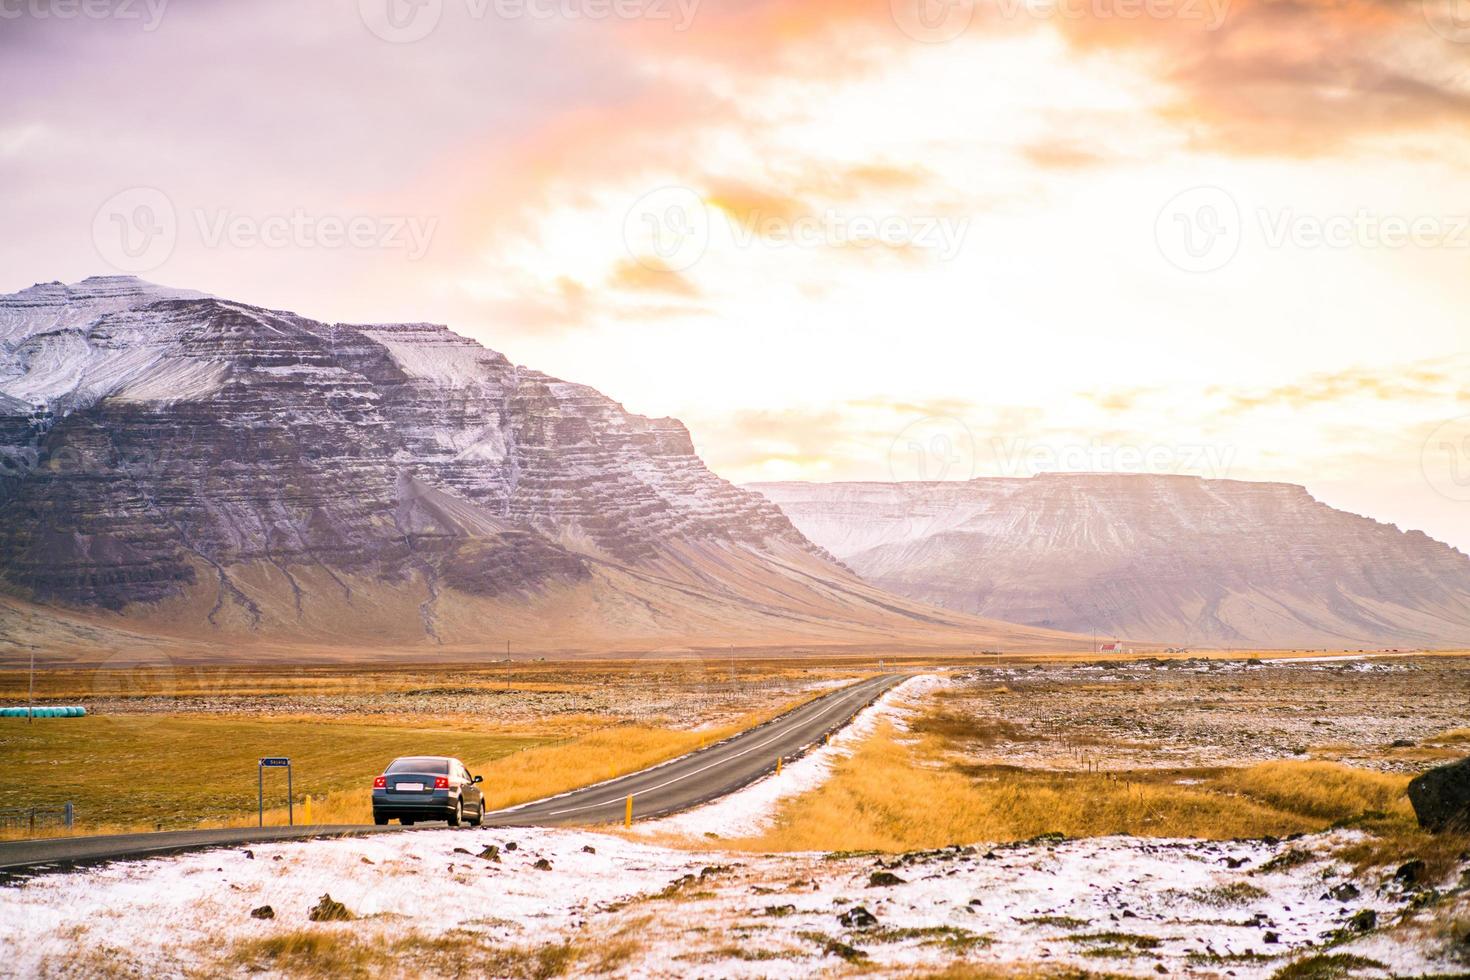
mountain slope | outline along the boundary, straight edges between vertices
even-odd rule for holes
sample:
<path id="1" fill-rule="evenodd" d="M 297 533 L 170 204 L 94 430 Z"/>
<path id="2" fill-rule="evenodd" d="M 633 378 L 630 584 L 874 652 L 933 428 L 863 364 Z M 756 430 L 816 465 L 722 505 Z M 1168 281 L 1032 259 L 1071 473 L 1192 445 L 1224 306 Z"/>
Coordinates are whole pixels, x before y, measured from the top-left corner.
<path id="1" fill-rule="evenodd" d="M 1300 486 L 1150 475 L 1047 474 L 1029 479 L 992 479 L 939 483 L 762 484 L 753 486 L 781 507 L 799 529 L 873 584 L 911 598 L 963 612 L 1059 629 L 1187 646 L 1350 647 L 1470 645 L 1470 557 L 1417 531 L 1409 532 L 1323 505 Z"/>
<path id="2" fill-rule="evenodd" d="M 773 504 L 708 472 L 679 421 L 635 416 L 598 392 L 520 367 L 443 327 L 424 324 L 329 325 L 288 313 L 116 277 L 40 285 L 0 299 L 0 586 L 16 601 L 52 607 L 47 616 L 117 612 L 125 622 L 182 636 L 360 644 L 515 643 L 551 649 L 674 643 L 973 641 L 976 636 L 1056 644 L 1046 632 L 991 624 L 890 597 L 857 579 L 802 536 Z"/>

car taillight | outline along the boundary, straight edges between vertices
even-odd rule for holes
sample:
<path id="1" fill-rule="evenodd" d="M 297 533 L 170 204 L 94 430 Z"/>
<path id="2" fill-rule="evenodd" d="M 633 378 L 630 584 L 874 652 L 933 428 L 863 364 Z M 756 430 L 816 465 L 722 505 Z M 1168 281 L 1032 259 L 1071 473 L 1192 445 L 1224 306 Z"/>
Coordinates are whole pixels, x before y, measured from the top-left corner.
<path id="1" fill-rule="evenodd" d="M 434 784 L 434 789 L 449 789 L 449 782 L 447 777 L 435 777 Z"/>
<path id="2" fill-rule="evenodd" d="M 379 776 L 374 779 L 373 788 L 386 788 L 386 776 Z"/>

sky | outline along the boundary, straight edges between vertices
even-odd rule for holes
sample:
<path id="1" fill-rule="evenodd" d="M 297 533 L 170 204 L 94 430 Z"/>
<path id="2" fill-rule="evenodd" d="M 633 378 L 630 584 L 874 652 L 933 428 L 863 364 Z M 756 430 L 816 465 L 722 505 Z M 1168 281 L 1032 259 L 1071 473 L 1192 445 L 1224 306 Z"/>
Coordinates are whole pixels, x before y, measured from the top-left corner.
<path id="1" fill-rule="evenodd" d="M 1069 470 L 1172 473 L 1302 483 L 1328 503 L 1470 548 L 1470 11 L 1463 0 L 180 0 L 0 0 L 0 291 L 120 272 L 334 321 L 440 321 L 525 365 L 596 387 L 639 413 L 683 419 L 705 461 L 728 480 L 950 479 Z"/>

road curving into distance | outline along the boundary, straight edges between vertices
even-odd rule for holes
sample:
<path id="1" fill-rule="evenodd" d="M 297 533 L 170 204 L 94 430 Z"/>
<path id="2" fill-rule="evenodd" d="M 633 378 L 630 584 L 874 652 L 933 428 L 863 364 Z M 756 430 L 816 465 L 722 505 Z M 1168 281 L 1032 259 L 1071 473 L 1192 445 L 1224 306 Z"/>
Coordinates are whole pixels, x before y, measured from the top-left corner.
<path id="1" fill-rule="evenodd" d="M 736 791 L 775 769 L 779 758 L 790 759 L 850 721 L 859 711 L 911 675 L 883 675 L 834 691 L 741 734 L 672 761 L 571 793 L 488 814 L 484 823 L 489 826 L 548 826 L 605 823 L 624 820 L 628 796 L 632 796 L 634 819 L 662 816 L 697 806 Z"/>
<path id="2" fill-rule="evenodd" d="M 629 795 L 633 796 L 634 819 L 662 816 L 697 806 L 743 788 L 776 768 L 778 757 L 788 761 L 849 722 L 858 712 L 911 675 L 892 674 L 874 677 L 828 693 L 763 724 L 711 746 L 654 767 L 562 795 L 487 814 L 485 826 L 558 826 L 608 823 L 624 820 Z M 147 858 L 200 849 L 284 840 L 326 838 L 403 832 L 398 826 L 329 825 L 315 826 L 209 829 L 0 842 L 0 875 L 36 873 L 113 860 Z"/>

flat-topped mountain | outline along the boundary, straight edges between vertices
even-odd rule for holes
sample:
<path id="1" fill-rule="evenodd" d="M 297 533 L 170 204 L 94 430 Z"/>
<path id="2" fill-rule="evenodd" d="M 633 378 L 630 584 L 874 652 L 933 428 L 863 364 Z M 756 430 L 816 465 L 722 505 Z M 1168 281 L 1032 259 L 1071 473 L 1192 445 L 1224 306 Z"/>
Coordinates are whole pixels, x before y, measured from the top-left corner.
<path id="1" fill-rule="evenodd" d="M 782 508 L 798 529 L 872 583 L 902 595 L 958 611 L 1063 630 L 1150 640 L 1171 646 L 1358 647 L 1470 646 L 1470 557 L 1425 535 L 1334 509 L 1316 500 L 1302 486 L 1152 475 L 1047 474 L 1027 479 L 990 479 L 935 483 L 772 483 L 753 486 Z"/>
<path id="2" fill-rule="evenodd" d="M 1056 644 L 1045 632 L 991 624 L 887 596 L 859 580 L 809 541 L 763 496 L 728 484 L 705 468 L 681 422 L 635 416 L 595 390 L 529 370 L 444 327 L 426 324 L 336 325 L 122 276 L 39 285 L 0 299 L 0 604 L 44 635 L 46 622 L 107 611 L 98 622 L 203 637 L 226 635 L 332 644 L 438 642 L 579 649 L 634 645 L 852 641 L 987 636 Z"/>

